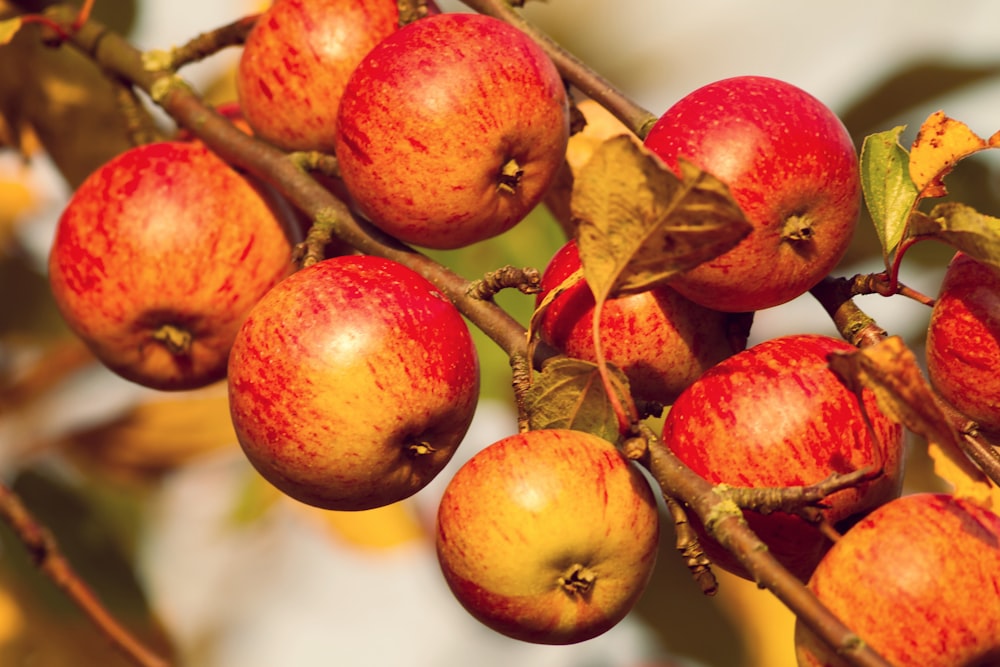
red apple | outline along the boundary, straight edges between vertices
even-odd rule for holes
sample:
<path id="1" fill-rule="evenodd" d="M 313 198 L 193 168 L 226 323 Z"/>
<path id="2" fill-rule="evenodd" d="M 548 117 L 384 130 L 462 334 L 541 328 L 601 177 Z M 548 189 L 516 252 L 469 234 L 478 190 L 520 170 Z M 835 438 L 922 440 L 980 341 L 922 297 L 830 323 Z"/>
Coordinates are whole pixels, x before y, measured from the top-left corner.
<path id="1" fill-rule="evenodd" d="M 628 378 L 633 395 L 637 398 L 666 405 L 672 403 L 680 392 L 711 366 L 745 347 L 748 329 L 742 317 L 706 308 L 687 299 L 668 286 L 662 285 L 645 292 L 610 299 L 603 306 L 601 324 L 601 343 L 607 360 L 620 368 Z M 570 357 L 596 362 L 592 332 L 595 302 L 590 287 L 582 280 L 554 299 L 542 315 L 539 330 L 540 338 Z M 538 303 L 581 267 L 576 241 L 568 241 L 552 258 L 543 275 Z"/>
<path id="2" fill-rule="evenodd" d="M 926 359 L 929 378 L 935 388 L 947 402 L 987 431 L 1000 431 L 1000 271 L 958 251 L 949 264 L 930 318 L 926 342 Z"/>
<path id="3" fill-rule="evenodd" d="M 541 199 L 563 162 L 568 138 L 568 109 L 565 88 L 557 70 L 543 51 L 524 33 L 497 19 L 477 14 L 445 13 L 419 20 L 392 34 L 369 52 L 349 80 L 341 102 L 336 135 L 336 151 L 343 180 L 360 209 L 377 226 L 402 241 L 432 248 L 457 248 L 497 235 L 516 225 Z"/>
<path id="4" fill-rule="evenodd" d="M 397 3 L 393 0 L 276 0 L 259 18 L 246 40 L 236 72 L 236 88 L 244 116 L 257 135 L 284 149 L 332 152 L 334 148 L 334 133 L 339 102 L 349 77 L 362 58 L 381 40 L 398 29 Z"/>
<path id="5" fill-rule="evenodd" d="M 233 338 L 251 306 L 292 269 L 293 220 L 278 215 L 276 204 L 253 183 L 198 143 L 178 141 L 142 145 L 119 155 L 92 173 L 74 193 L 58 223 L 49 259 L 49 278 L 55 301 L 67 324 L 111 370 L 134 382 L 160 389 L 192 389 L 222 379 Z"/>
<path id="6" fill-rule="evenodd" d="M 871 392 L 863 392 L 863 409 L 855 394 L 844 385 L 827 363 L 828 355 L 853 349 L 847 342 L 824 336 L 801 333 L 768 340 L 738 353 L 711 368 L 681 394 L 664 420 L 663 442 L 687 465 L 710 482 L 745 487 L 777 487 L 815 484 L 833 473 L 846 473 L 869 467 L 882 472 L 878 477 L 826 497 L 823 517 L 833 525 L 854 519 L 900 494 L 903 460 L 902 429 L 879 410 Z M 829 547 L 830 543 L 817 527 L 798 516 L 777 512 L 765 515 L 745 510 L 746 521 L 781 562 L 804 582 Z M 743 577 L 749 576 L 735 558 L 712 538 L 704 539 L 705 552 L 719 566 Z M 865 413 L 870 418 L 874 439 L 866 426 Z"/>
<path id="7" fill-rule="evenodd" d="M 507 437 L 480 451 L 461 467 L 447 485 L 439 507 L 437 527 L 437 552 L 445 579 L 460 603 L 476 618 L 494 630 L 519 640 L 551 644 L 568 644 L 595 637 L 617 624 L 632 608 L 648 582 L 655 564 L 658 540 L 658 510 L 650 485 L 637 468 L 609 442 L 585 432 L 566 430 L 534 430 Z"/>
<path id="8" fill-rule="evenodd" d="M 969 501 L 942 494 L 921 493 L 902 497 L 877 509 L 851 529 L 833 546 L 817 567 L 808 586 L 825 605 L 892 665 L 930 667 L 988 667 L 1000 664 L 1000 517 Z M 795 639 L 799 667 L 844 667 L 848 665 L 798 620 Z"/>
<path id="9" fill-rule="evenodd" d="M 678 277 L 672 285 L 685 296 L 708 307 L 729 311 L 753 311 L 784 303 L 811 289 L 839 263 L 846 251 L 858 219 L 861 192 L 857 154 L 851 138 L 837 115 L 815 97 L 787 82 L 760 76 L 739 76 L 711 83 L 688 94 L 663 113 L 643 142 L 678 174 L 680 157 L 686 159 L 725 182 L 754 229 L 738 246 Z"/>
<path id="10" fill-rule="evenodd" d="M 295 273 L 271 290 L 253 309 L 235 340 L 229 364 L 229 393 L 231 414 L 239 441 L 247 457 L 261 475 L 286 494 L 302 502 L 327 509 L 356 510 L 375 508 L 406 498 L 424 487 L 449 461 L 468 428 L 478 399 L 479 367 L 471 335 L 459 312 L 428 280 L 400 264 L 371 256 L 343 256 L 328 259 Z"/>

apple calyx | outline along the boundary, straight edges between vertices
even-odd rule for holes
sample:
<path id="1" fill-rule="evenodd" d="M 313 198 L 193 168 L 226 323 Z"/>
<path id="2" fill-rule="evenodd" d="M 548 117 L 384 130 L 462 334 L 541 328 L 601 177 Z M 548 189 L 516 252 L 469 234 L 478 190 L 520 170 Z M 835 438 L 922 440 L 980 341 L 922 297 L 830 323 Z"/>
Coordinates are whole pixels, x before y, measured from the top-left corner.
<path id="1" fill-rule="evenodd" d="M 585 596 L 589 593 L 597 579 L 596 573 L 592 570 L 579 563 L 575 563 L 568 568 L 558 579 L 558 583 L 566 593 L 572 597 L 579 596 Z"/>
<path id="2" fill-rule="evenodd" d="M 162 325 L 152 333 L 153 340 L 163 344 L 172 355 L 176 356 L 189 356 L 193 340 L 193 336 L 191 332 L 179 326 L 167 323 Z"/>
<path id="3" fill-rule="evenodd" d="M 407 451 L 410 456 L 414 458 L 434 453 L 436 451 L 427 441 L 417 441 L 419 442 L 412 443 L 407 446 Z"/>
<path id="4" fill-rule="evenodd" d="M 781 240 L 795 243 L 801 243 L 811 241 L 814 235 L 813 223 L 808 215 L 795 213 L 786 218 L 782 228 Z"/>
<path id="5" fill-rule="evenodd" d="M 515 158 L 511 158 L 501 168 L 498 178 L 497 187 L 498 191 L 510 194 L 514 194 L 524 173 L 524 169 L 520 165 Z"/>

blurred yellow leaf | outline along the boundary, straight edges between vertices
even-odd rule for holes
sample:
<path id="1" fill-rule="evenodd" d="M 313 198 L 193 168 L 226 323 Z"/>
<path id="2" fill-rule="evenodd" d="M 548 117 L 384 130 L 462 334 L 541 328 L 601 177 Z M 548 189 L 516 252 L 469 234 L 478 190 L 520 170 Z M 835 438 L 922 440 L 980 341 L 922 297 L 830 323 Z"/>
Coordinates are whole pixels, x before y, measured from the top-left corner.
<path id="1" fill-rule="evenodd" d="M 20 16 L 0 21 L 0 45 L 6 44 L 10 42 L 21 27 L 23 22 Z"/>
<path id="2" fill-rule="evenodd" d="M 1000 487 L 993 485 L 979 469 L 964 455 L 959 456 L 953 453 L 951 449 L 943 447 L 937 443 L 930 443 L 928 453 L 934 464 L 934 471 L 936 475 L 952 486 L 954 495 L 970 500 L 996 513 L 1000 513 Z"/>
<path id="3" fill-rule="evenodd" d="M 1000 133 L 995 134 L 987 141 L 975 134 L 966 124 L 948 117 L 940 110 L 929 116 L 920 129 L 910 151 L 909 164 L 910 175 L 921 197 L 940 197 L 948 193 L 942 180 L 955 166 L 960 160 L 981 150 L 997 146 L 1000 142 Z"/>

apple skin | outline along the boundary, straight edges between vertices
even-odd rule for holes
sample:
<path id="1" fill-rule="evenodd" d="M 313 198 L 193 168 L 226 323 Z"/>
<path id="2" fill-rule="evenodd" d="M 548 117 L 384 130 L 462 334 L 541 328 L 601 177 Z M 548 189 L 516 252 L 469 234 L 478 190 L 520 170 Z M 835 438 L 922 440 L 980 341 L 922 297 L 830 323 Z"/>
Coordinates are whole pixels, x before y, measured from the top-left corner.
<path id="1" fill-rule="evenodd" d="M 340 99 L 349 77 L 362 58 L 380 41 L 397 30 L 398 20 L 397 3 L 393 0 L 276 0 L 259 18 L 247 38 L 236 71 L 236 89 L 243 114 L 256 135 L 283 149 L 333 152 L 336 117 Z"/>
<path id="2" fill-rule="evenodd" d="M 660 285 L 648 291 L 610 299 L 602 306 L 601 340 L 606 359 L 623 371 L 628 378 L 633 397 L 666 405 L 673 402 L 679 393 L 711 366 L 745 348 L 749 326 L 748 318 L 709 309 L 694 303 L 668 286 Z M 568 356 L 596 362 L 592 332 L 595 303 L 592 293 L 585 281 L 580 281 L 555 298 L 542 316 L 539 328 L 540 338 Z M 537 304 L 580 267 L 578 245 L 571 239 L 556 252 L 543 273 Z"/>
<path id="3" fill-rule="evenodd" d="M 672 285 L 685 296 L 708 307 L 728 311 L 753 311 L 785 303 L 811 289 L 839 263 L 847 249 L 858 220 L 861 192 L 858 158 L 852 139 L 838 117 L 815 97 L 789 83 L 762 76 L 740 76 L 713 82 L 686 95 L 665 112 L 650 130 L 643 143 L 677 174 L 681 156 L 726 183 L 754 230 L 733 249 L 679 276 Z"/>
<path id="4" fill-rule="evenodd" d="M 344 256 L 327 259 L 297 272 L 276 286 L 254 307 L 236 338 L 230 358 L 228 386 L 232 419 L 242 450 L 262 476 L 287 495 L 309 505 L 336 510 L 360 510 L 383 506 L 410 496 L 425 486 L 447 464 L 468 429 L 478 400 L 479 366 L 469 329 L 457 310 L 428 280 L 400 264 L 371 256 Z"/>
<path id="5" fill-rule="evenodd" d="M 929 321 L 925 350 L 928 375 L 932 384 L 944 400 L 988 432 L 1000 432 L 1000 271 L 958 251 L 949 263 Z"/>
<path id="6" fill-rule="evenodd" d="M 228 353 L 239 326 L 254 303 L 293 269 L 292 248 L 299 235 L 290 211 L 197 142 L 169 141 L 139 146 L 120 154 L 93 172 L 75 191 L 58 223 L 48 261 L 48 277 L 56 305 L 68 325 L 109 369 L 136 383 L 162 390 L 195 389 L 224 378 Z"/>
<path id="7" fill-rule="evenodd" d="M 746 487 L 778 487 L 817 484 L 834 472 L 845 473 L 868 467 L 883 470 L 880 476 L 826 497 L 823 515 L 834 526 L 853 519 L 900 495 L 903 463 L 902 428 L 879 411 L 872 393 L 864 391 L 864 405 L 878 440 L 872 442 L 856 397 L 827 366 L 828 354 L 855 349 L 843 340 L 812 334 L 795 334 L 764 341 L 726 359 L 704 373 L 679 396 L 664 421 L 663 442 L 690 468 L 712 483 Z M 818 528 L 798 516 L 777 512 L 765 515 L 749 510 L 743 512 L 748 524 L 781 563 L 804 582 L 831 544 Z M 692 516 L 692 525 L 702 533 L 705 552 L 717 565 L 739 576 L 751 578 L 734 556 L 712 538 L 706 536 L 704 527 Z"/>
<path id="8" fill-rule="evenodd" d="M 919 493 L 901 497 L 875 510 L 843 535 L 819 564 L 808 585 L 818 599 L 891 664 L 927 667 L 985 667 L 1000 664 L 1000 517 L 974 503 L 945 494 Z M 845 667 L 848 663 L 840 659 L 800 621 L 794 634 L 799 667 Z"/>
<path id="9" fill-rule="evenodd" d="M 631 610 L 648 582 L 656 560 L 659 526 L 658 511 L 652 489 L 638 469 L 609 442 L 585 432 L 555 429 L 523 432 L 498 441 L 477 453 L 457 471 L 445 489 L 438 511 L 436 544 L 439 561 L 448 586 L 465 609 L 488 627 L 513 638 L 534 643 L 567 644 L 590 639 L 612 628 Z M 565 585 L 579 571 L 582 581 Z"/>
<path id="10" fill-rule="evenodd" d="M 407 243 L 438 249 L 462 247 L 497 235 L 513 227 L 541 200 L 564 160 L 570 127 L 566 92 L 558 71 L 542 50 L 522 32 L 500 20 L 477 14 L 445 13 L 418 20 L 392 34 L 369 52 L 350 77 L 341 102 L 336 133 L 336 151 L 342 177 L 360 211 L 382 230 Z M 515 162 L 520 174 L 504 176 L 503 169 Z"/>

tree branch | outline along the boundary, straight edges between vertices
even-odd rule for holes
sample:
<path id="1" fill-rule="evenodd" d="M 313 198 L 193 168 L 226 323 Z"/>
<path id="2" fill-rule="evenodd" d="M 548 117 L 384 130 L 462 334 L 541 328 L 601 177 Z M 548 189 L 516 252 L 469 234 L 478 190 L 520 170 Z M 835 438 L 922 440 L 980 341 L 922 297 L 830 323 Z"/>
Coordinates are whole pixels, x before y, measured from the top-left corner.
<path id="1" fill-rule="evenodd" d="M 50 532 L 39 523 L 10 488 L 0 482 L 0 516 L 19 538 L 39 570 L 69 597 L 113 644 L 115 648 L 141 667 L 166 667 L 169 663 L 145 646 L 112 616 L 89 587 L 80 578 L 62 553 Z"/>

